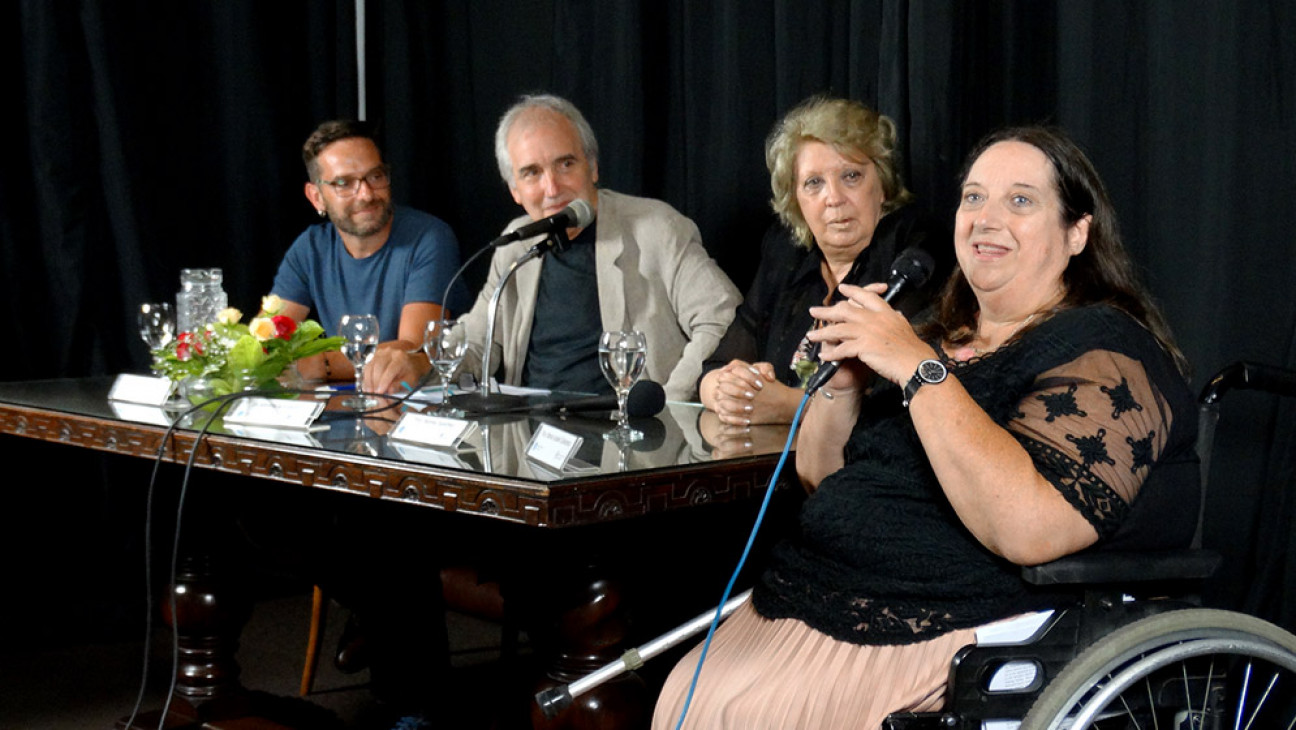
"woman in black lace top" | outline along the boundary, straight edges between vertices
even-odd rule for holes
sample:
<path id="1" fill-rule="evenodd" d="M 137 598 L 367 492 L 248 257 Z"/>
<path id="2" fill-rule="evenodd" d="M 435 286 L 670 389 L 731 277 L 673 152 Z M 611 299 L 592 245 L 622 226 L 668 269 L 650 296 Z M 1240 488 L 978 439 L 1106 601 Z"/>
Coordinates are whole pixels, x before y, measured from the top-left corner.
<path id="1" fill-rule="evenodd" d="M 841 287 L 847 301 L 811 310 L 825 325 L 810 335 L 841 368 L 809 405 L 797 443 L 797 471 L 811 493 L 802 510 L 799 534 L 777 546 L 749 604 L 716 633 L 685 727 L 700 728 L 874 728 L 890 712 L 938 708 L 951 658 L 983 625 L 1041 606 L 1019 576 L 1020 567 L 1103 546 L 1164 547 L 1186 544 L 1194 527 L 1197 481 L 1194 402 L 1182 375 L 1183 363 L 1159 314 L 1134 279 L 1108 197 L 1090 162 L 1074 144 L 1053 129 L 1019 128 L 993 133 L 969 156 L 953 235 L 959 269 L 944 290 L 935 322 L 917 332 L 879 297 L 882 286 Z M 697 653 L 677 666 L 658 703 L 655 727 L 674 727 Z M 1159 503 L 1186 504 L 1181 521 L 1170 512 L 1134 531 L 1129 514 L 1140 494 Z"/>

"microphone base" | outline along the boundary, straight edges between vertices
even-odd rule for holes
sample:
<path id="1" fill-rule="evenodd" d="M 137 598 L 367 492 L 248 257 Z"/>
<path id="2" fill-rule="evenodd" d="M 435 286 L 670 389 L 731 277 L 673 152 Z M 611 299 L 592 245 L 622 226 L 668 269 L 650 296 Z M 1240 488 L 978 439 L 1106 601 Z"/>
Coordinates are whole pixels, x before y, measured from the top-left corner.
<path id="1" fill-rule="evenodd" d="M 470 414 L 513 413 L 527 409 L 528 401 L 526 396 L 495 393 L 485 394 L 475 392 L 473 393 L 464 393 L 451 396 L 445 400 L 445 404 L 454 409 Z"/>

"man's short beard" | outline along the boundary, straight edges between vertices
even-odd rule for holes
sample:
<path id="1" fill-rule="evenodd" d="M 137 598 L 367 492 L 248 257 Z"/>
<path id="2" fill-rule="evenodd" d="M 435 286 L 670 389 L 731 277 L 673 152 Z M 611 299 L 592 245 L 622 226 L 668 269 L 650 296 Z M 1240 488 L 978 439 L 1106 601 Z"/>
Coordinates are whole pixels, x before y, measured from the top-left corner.
<path id="1" fill-rule="evenodd" d="M 350 219 L 334 215 L 332 210 L 328 211 L 330 221 L 343 233 L 362 238 L 376 234 L 390 223 L 394 215 L 394 205 L 389 199 L 384 206 L 382 215 L 373 225 L 363 228 L 353 225 Z"/>

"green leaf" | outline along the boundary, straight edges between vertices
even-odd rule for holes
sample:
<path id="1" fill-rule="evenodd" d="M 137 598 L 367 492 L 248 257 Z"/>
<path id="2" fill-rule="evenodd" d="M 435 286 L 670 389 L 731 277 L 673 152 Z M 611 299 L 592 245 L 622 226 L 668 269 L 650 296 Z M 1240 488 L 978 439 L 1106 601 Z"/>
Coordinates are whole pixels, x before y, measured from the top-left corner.
<path id="1" fill-rule="evenodd" d="M 340 337 L 319 339 L 304 343 L 292 350 L 292 359 L 294 360 L 315 355 L 323 352 L 340 350 L 343 343 L 344 339 Z"/>
<path id="2" fill-rule="evenodd" d="M 307 319 L 300 323 L 292 338 L 294 340 L 307 341 L 316 339 L 324 334 L 324 330 L 322 326 L 314 320 Z"/>
<path id="3" fill-rule="evenodd" d="M 251 371 L 265 361 L 266 355 L 260 342 L 250 335 L 242 335 L 230 350 L 226 361 L 229 369 L 234 372 L 243 371 Z"/>

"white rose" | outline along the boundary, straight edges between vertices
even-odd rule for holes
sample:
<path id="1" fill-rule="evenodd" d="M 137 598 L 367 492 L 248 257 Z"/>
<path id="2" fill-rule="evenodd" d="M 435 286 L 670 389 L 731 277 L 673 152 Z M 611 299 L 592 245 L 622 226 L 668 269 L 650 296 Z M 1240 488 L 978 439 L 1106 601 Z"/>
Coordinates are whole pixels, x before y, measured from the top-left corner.
<path id="1" fill-rule="evenodd" d="M 251 320 L 249 326 L 249 333 L 259 341 L 266 341 L 277 337 L 277 330 L 272 320 L 267 317 L 258 317 Z"/>
<path id="2" fill-rule="evenodd" d="M 284 302 L 278 295 L 270 294 L 262 298 L 261 305 L 262 312 L 268 315 L 280 314 L 284 306 Z"/>
<path id="3" fill-rule="evenodd" d="M 221 310 L 217 315 L 217 321 L 223 324 L 229 325 L 236 324 L 240 321 L 243 315 L 241 311 L 236 308 L 231 307 Z"/>

